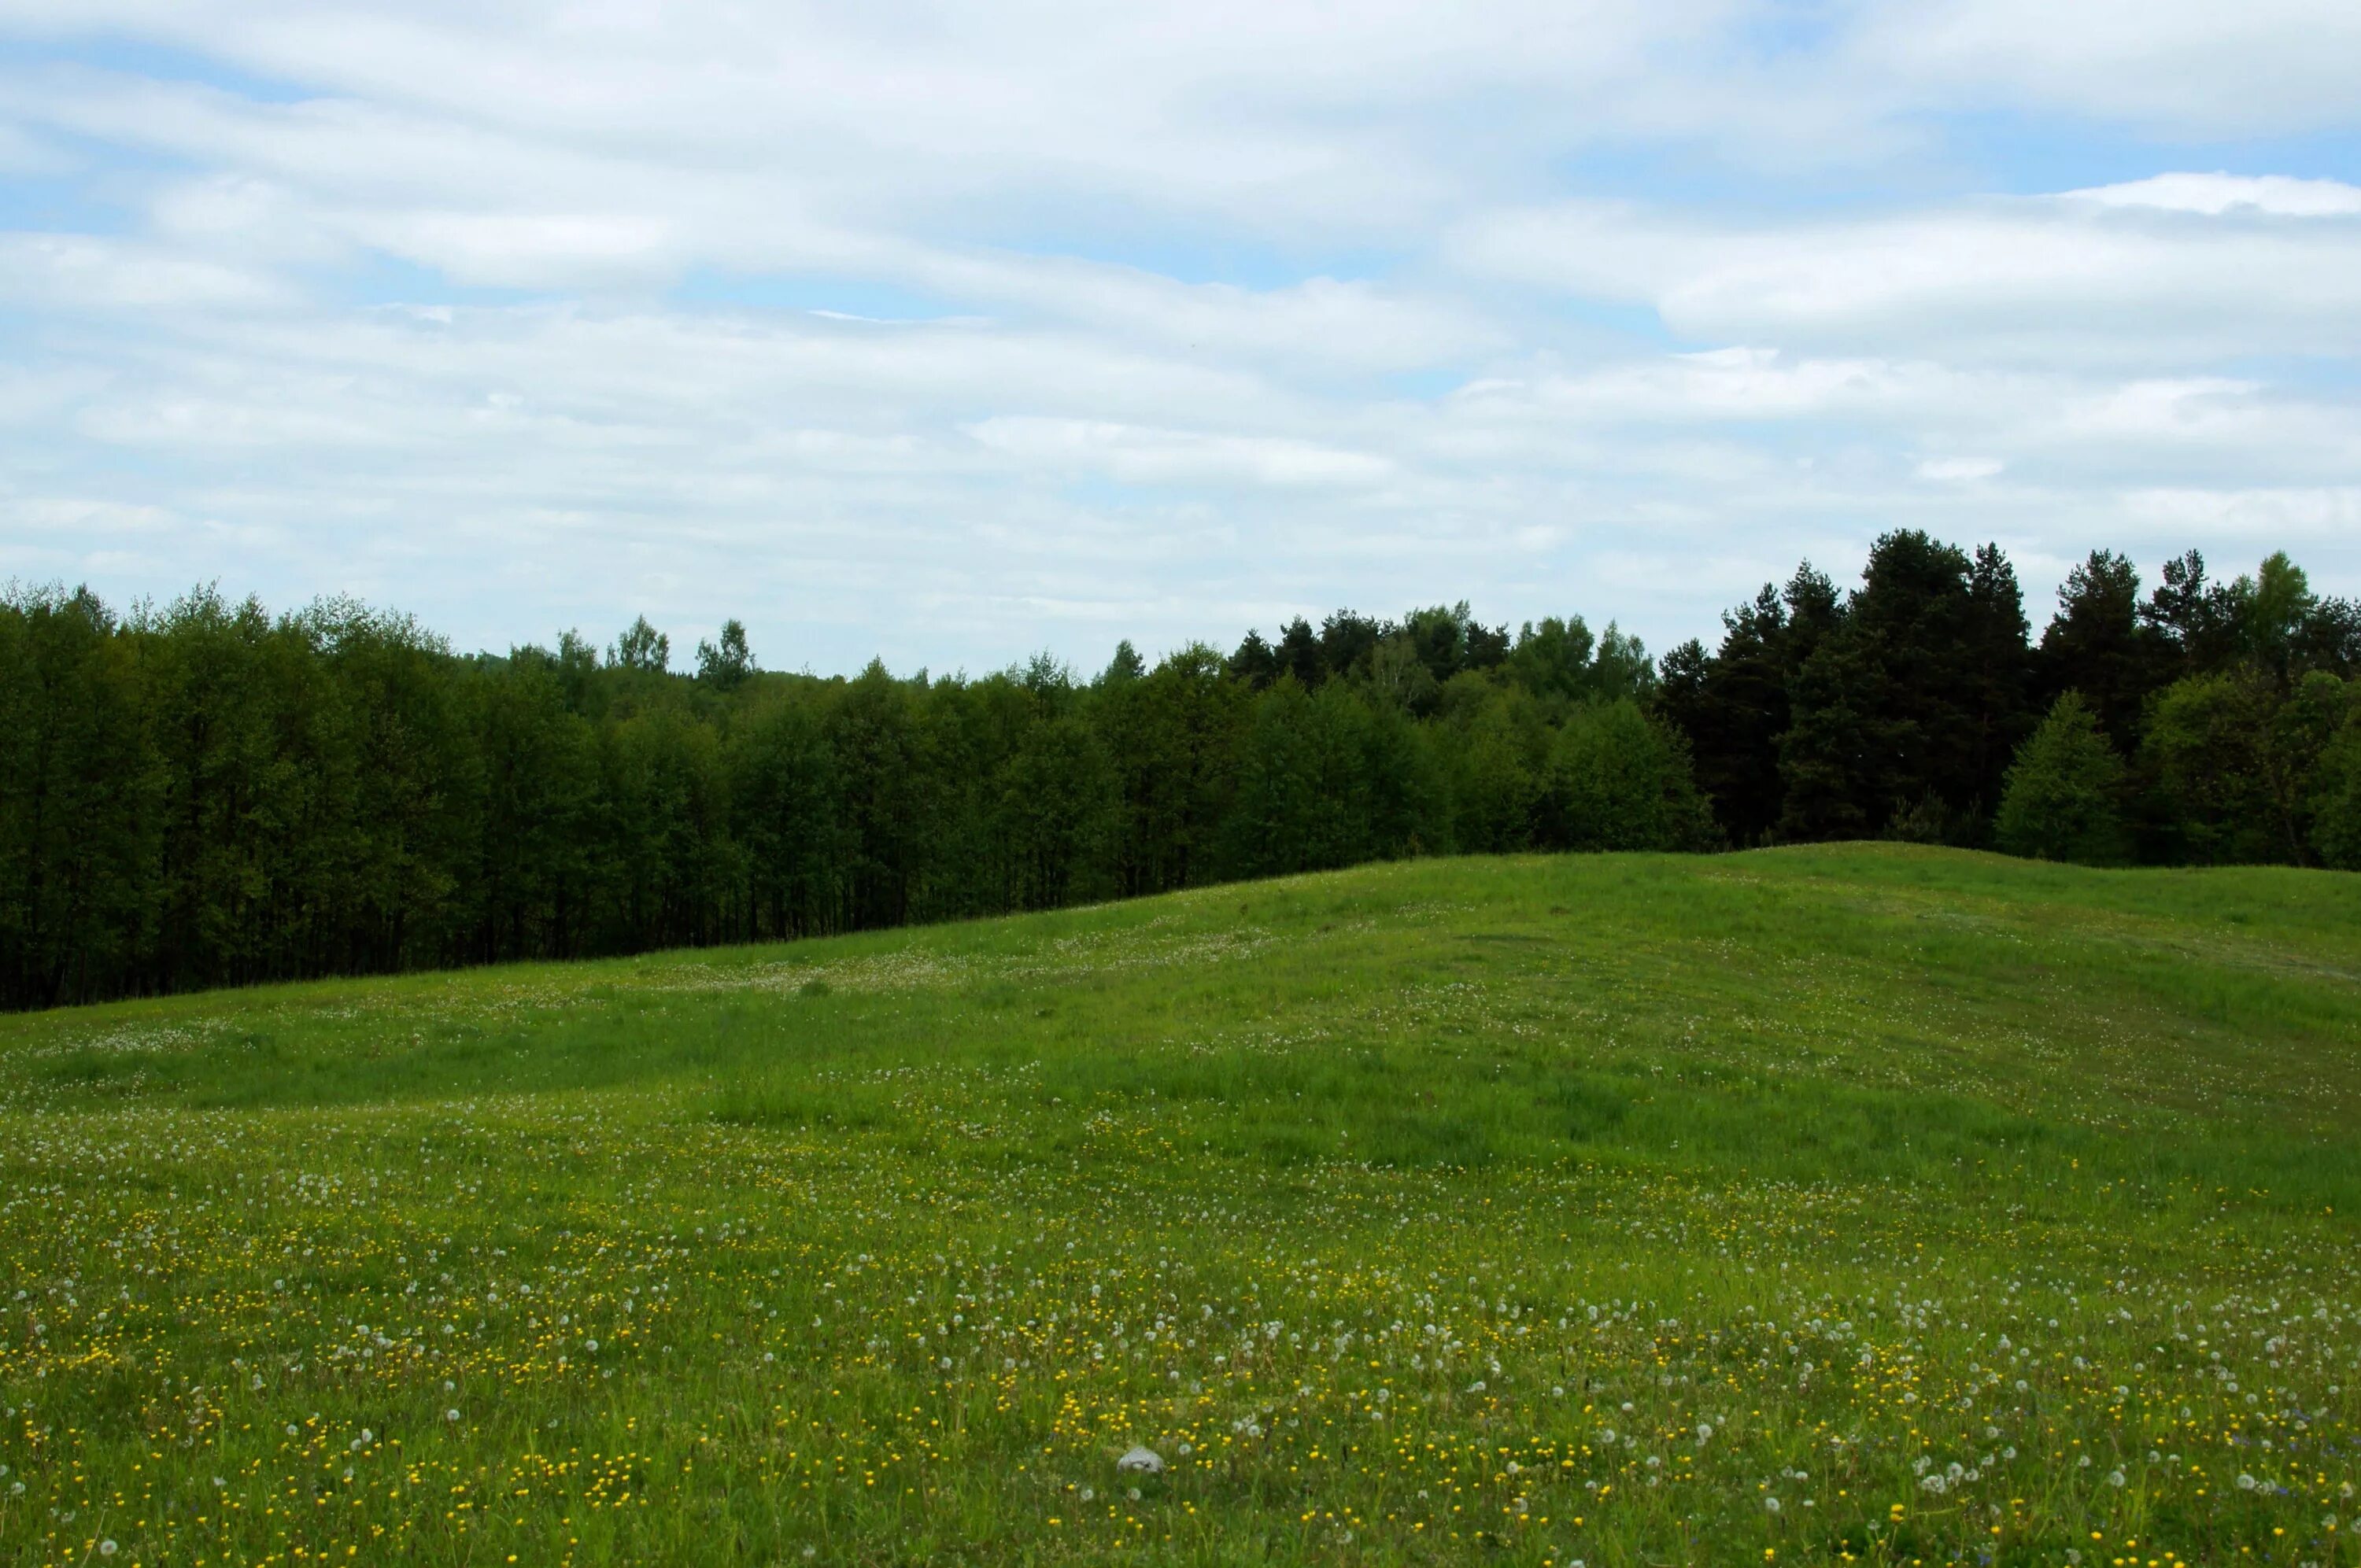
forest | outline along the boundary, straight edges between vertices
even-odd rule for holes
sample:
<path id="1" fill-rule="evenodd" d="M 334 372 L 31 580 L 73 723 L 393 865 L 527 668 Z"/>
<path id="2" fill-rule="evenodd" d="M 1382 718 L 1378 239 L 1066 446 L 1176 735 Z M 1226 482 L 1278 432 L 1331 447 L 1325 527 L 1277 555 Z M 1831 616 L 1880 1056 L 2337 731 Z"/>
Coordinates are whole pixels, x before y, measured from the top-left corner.
<path id="1" fill-rule="evenodd" d="M 1939 842 L 2098 865 L 2273 862 L 2361 869 L 2361 609 L 2317 593 L 2284 554 L 2225 582 L 2190 552 L 2147 590 L 2128 559 L 2100 550 L 2071 572 L 2037 641 L 2007 558 L 1903 530 L 1881 537 L 1849 591 L 1808 565 L 1724 615 L 1720 636 L 1652 657 L 1634 637 L 1573 618 L 1493 628 L 1457 604 L 1382 620 L 1345 610 L 1222 651 L 1193 643 L 1148 664 L 1126 642 L 1087 678 L 1044 656 L 985 676 L 894 675 L 877 662 L 851 678 L 763 671 L 736 620 L 675 671 L 666 638 L 641 620 L 603 650 L 576 634 L 500 654 L 460 654 L 412 619 L 335 599 L 277 616 L 210 588 L 118 614 L 87 590 L 17 586 L 0 598 L 0 1004 L 22 1008 L 280 980 L 777 938 L 1072 905 L 1387 858 L 1516 850 L 1686 850 L 1875 837 Z"/>

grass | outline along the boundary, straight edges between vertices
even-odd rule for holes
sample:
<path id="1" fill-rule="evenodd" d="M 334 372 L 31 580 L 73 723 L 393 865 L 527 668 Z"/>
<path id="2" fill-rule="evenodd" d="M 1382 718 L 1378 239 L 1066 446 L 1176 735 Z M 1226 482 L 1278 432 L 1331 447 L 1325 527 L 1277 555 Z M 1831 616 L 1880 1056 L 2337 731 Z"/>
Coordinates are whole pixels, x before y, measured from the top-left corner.
<path id="1" fill-rule="evenodd" d="M 0 1560 L 32 1563 L 1172 1562 L 1197 1563 L 2349 1563 L 2361 1433 L 2361 879 L 2282 871 L 2092 872 L 1898 847 L 1732 855 L 1423 861 L 1052 915 L 768 948 L 221 993 L 0 1019 Z M 1115 1471 L 1134 1443 L 1163 1457 L 1160 1475 Z"/>

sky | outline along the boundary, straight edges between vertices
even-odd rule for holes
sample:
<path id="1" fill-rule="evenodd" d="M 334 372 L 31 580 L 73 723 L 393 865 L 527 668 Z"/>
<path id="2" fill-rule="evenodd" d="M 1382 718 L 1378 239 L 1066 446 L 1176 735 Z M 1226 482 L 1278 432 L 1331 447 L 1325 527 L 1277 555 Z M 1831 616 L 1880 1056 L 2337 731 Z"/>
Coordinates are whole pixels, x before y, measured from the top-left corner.
<path id="1" fill-rule="evenodd" d="M 1879 532 L 1905 526 L 2010 553 L 2038 626 L 2066 570 L 2098 545 L 2157 565 L 2192 546 L 2224 576 L 2284 547 L 2326 592 L 2361 593 L 2361 17 L 2352 0 L 1597 0 L 755 5 L 741 0 L 0 0 L 0 578 L 89 585 L 118 607 L 211 583 L 283 609 L 334 593 L 413 613 L 465 651 L 614 632 L 642 612 L 683 652 L 736 616 L 766 668 L 992 670 L 1043 649 L 1090 673 L 1127 636 L 1151 653 L 1347 605 L 1378 615 L 1464 598 L 1490 624 L 1576 613 L 1669 648 L 1806 557 L 1846 582 Z"/>

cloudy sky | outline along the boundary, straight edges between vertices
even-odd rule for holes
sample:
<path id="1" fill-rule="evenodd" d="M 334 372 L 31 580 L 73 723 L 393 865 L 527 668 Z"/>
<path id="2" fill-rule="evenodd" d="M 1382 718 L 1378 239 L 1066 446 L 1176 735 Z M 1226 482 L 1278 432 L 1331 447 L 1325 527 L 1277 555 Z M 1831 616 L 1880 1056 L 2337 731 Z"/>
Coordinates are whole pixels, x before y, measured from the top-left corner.
<path id="1" fill-rule="evenodd" d="M 1041 647 L 1095 669 L 1123 634 L 1154 650 L 1346 603 L 1379 613 L 1465 596 L 1487 620 L 1616 615 L 1662 650 L 1806 554 L 1844 577 L 1887 526 L 2004 544 L 2040 613 L 2070 562 L 2101 543 L 2154 564 L 2191 545 L 2232 570 L 2285 546 L 2330 590 L 2361 591 L 2361 14 L 2351 0 L 1418 1 L 792 5 L 724 0 L 0 0 L 0 577 L 89 583 L 117 603 L 210 580 L 281 607 L 335 591 L 412 610 L 468 649 L 614 629 L 642 610 L 684 647 L 736 614 L 770 667 L 995 667 Z"/>

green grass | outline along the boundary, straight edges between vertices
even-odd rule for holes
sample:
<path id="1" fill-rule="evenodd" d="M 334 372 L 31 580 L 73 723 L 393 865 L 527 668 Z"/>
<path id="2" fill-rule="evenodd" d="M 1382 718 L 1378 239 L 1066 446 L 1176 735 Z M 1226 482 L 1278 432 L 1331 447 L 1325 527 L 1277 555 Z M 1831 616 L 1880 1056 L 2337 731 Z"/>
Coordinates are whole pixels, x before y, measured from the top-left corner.
<path id="1" fill-rule="evenodd" d="M 131 1563 L 2346 1563 L 2361 1465 L 2361 878 L 2279 871 L 2094 872 L 1898 848 L 1418 862 L 1052 915 L 761 948 L 231 992 L 0 1019 L 0 1562 Z M 1165 1457 L 1161 1476 L 1119 1476 L 1113 1461 L 1136 1442 Z"/>

